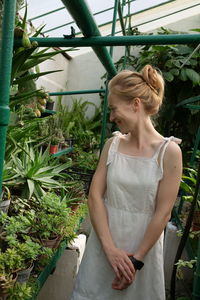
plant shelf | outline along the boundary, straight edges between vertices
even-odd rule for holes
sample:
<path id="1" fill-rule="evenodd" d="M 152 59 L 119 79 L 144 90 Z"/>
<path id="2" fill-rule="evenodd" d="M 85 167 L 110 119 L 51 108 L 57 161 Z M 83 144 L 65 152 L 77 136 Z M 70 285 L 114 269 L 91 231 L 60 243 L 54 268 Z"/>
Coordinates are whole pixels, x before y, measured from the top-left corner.
<path id="1" fill-rule="evenodd" d="M 56 111 L 52 110 L 44 109 L 46 110 L 42 113 L 43 115 L 56 114 Z"/>
<path id="2" fill-rule="evenodd" d="M 57 262 L 66 248 L 67 246 L 67 240 L 66 240 L 62 242 L 61 243 L 57 250 L 53 256 L 50 261 L 46 266 L 42 272 L 40 274 L 36 281 L 37 291 L 34 295 L 30 300 L 36 300 L 39 293 L 39 292 L 43 286 L 46 281 L 48 277 L 54 269 L 56 266 Z"/>
<path id="3" fill-rule="evenodd" d="M 58 157 L 64 154 L 66 154 L 71 152 L 75 149 L 73 147 L 69 147 L 69 148 L 64 149 L 55 153 L 56 154 L 52 154 L 53 157 Z"/>

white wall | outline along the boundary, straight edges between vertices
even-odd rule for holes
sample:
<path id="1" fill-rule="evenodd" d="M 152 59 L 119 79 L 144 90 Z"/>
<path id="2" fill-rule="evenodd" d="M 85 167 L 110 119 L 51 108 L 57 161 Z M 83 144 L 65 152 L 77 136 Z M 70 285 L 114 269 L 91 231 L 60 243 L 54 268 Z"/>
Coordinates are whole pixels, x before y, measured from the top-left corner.
<path id="1" fill-rule="evenodd" d="M 69 68 L 68 77 L 67 90 L 71 91 L 72 90 L 80 90 L 99 89 L 102 87 L 104 88 L 104 79 L 100 79 L 106 72 L 103 66 L 99 60 L 94 52 L 90 48 L 86 48 L 80 51 L 80 55 L 76 54 L 73 59 L 69 63 Z M 73 98 L 83 98 L 84 100 L 91 101 L 95 103 L 99 106 L 101 101 L 99 94 L 85 94 L 87 95 L 82 95 L 66 96 L 66 104 Z M 118 49 L 114 48 L 113 57 L 114 61 L 117 61 L 124 53 L 124 47 L 118 47 Z"/>
<path id="2" fill-rule="evenodd" d="M 61 54 L 58 54 L 55 56 L 50 60 L 49 59 L 39 65 L 40 71 L 41 72 L 43 72 L 55 70 L 62 70 L 61 72 L 57 72 L 40 77 L 37 81 L 37 88 L 44 87 L 47 92 L 58 92 L 62 90 L 66 90 L 67 82 L 68 78 L 69 64 L 69 60 Z M 52 48 L 50 51 L 54 51 Z M 70 55 L 70 52 L 67 53 Z"/>

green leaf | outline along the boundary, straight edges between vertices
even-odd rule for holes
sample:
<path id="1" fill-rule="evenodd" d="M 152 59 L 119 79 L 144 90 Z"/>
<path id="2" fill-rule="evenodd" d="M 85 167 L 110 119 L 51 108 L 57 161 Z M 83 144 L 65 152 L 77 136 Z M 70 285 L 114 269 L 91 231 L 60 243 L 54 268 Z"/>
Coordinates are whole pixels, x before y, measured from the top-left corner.
<path id="1" fill-rule="evenodd" d="M 35 34 L 31 37 L 36 37 L 41 33 L 43 29 L 46 25 L 42 25 L 40 29 L 36 30 Z"/>
<path id="2" fill-rule="evenodd" d="M 200 28 L 195 28 L 197 29 L 190 29 L 190 31 L 199 32 L 200 32 Z"/>
<path id="3" fill-rule="evenodd" d="M 37 179 L 35 180 L 42 182 L 40 183 L 44 183 L 55 184 L 57 186 L 61 185 L 60 184 L 59 182 L 49 177 L 45 177 L 39 178 L 33 177 L 33 179 Z"/>
<path id="4" fill-rule="evenodd" d="M 34 186 L 34 181 L 33 181 L 29 179 L 27 179 L 28 186 L 29 190 L 29 199 L 30 199 L 34 191 L 35 185 Z"/>
<path id="5" fill-rule="evenodd" d="M 184 45 L 180 45 L 175 49 L 179 55 L 184 55 L 192 53 L 192 49 L 188 46 Z"/>
<path id="6" fill-rule="evenodd" d="M 163 75 L 165 79 L 169 82 L 173 81 L 174 77 L 172 73 L 170 72 L 163 72 Z"/>
<path id="7" fill-rule="evenodd" d="M 185 179 L 192 182 L 192 184 L 193 182 L 195 186 L 196 182 L 196 179 L 188 176 L 183 175 L 182 178 L 183 179 Z"/>
<path id="8" fill-rule="evenodd" d="M 70 162 L 63 164 L 55 168 L 54 168 L 53 172 L 55 173 L 59 173 L 64 170 L 69 168 L 70 166 L 71 168 L 72 163 Z"/>
<path id="9" fill-rule="evenodd" d="M 183 181 L 181 181 L 180 185 L 181 189 L 185 191 L 186 192 L 191 193 L 189 194 L 193 194 L 193 191 L 190 186 Z"/>
<path id="10" fill-rule="evenodd" d="M 45 173 L 47 171 L 55 169 L 54 168 L 54 166 L 48 166 L 46 167 L 41 168 L 35 173 L 38 174 Z M 49 173 L 48 171 L 47 173 Z"/>
<path id="11" fill-rule="evenodd" d="M 179 74 L 179 69 L 175 68 L 171 68 L 173 69 L 170 69 L 170 71 L 174 76 L 178 76 Z"/>
<path id="12" fill-rule="evenodd" d="M 39 58 L 48 57 L 46 58 L 54 56 L 60 53 L 64 53 L 68 50 L 59 50 L 51 52 L 44 53 L 44 50 L 41 51 L 37 53 L 34 53 L 34 54 L 30 56 L 30 60 L 31 59 Z M 49 49 L 48 47 L 47 50 Z"/>
<path id="13" fill-rule="evenodd" d="M 42 76 L 53 73 L 62 71 L 64 70 L 54 70 L 56 71 L 52 71 L 42 72 L 38 74 L 39 73 L 35 74 L 30 74 L 26 76 L 24 76 L 18 79 L 14 80 L 13 84 L 19 84 L 25 82 L 23 81 L 28 81 L 34 79 L 36 79 Z"/>
<path id="14" fill-rule="evenodd" d="M 15 54 L 14 54 L 12 63 L 12 67 L 11 82 L 13 82 L 14 78 L 18 77 L 17 76 L 18 71 L 19 72 L 21 67 L 22 67 L 24 63 L 30 56 L 35 50 L 35 47 L 28 49 L 24 49 L 24 50 L 19 52 Z"/>
<path id="15" fill-rule="evenodd" d="M 177 67 L 178 68 L 180 68 L 181 64 L 179 60 L 174 59 L 173 61 L 173 65 Z"/>
<path id="16" fill-rule="evenodd" d="M 196 85 L 200 84 L 200 76 L 196 71 L 192 69 L 187 68 L 185 69 L 186 75 L 188 78 L 189 79 L 192 81 L 194 85 Z"/>
<path id="17" fill-rule="evenodd" d="M 185 68 L 182 68 L 180 73 L 179 76 L 180 80 L 185 81 L 187 81 L 187 77 L 186 73 Z"/>

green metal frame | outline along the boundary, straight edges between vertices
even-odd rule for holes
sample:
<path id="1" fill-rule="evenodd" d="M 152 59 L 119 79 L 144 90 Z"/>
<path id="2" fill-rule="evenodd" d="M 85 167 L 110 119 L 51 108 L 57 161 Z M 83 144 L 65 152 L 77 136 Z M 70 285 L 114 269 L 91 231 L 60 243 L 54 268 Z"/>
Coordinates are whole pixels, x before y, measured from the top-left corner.
<path id="1" fill-rule="evenodd" d="M 70 91 L 56 92 L 52 92 L 48 94 L 51 96 L 66 95 L 71 95 L 82 94 L 86 94 L 101 93 L 105 92 L 105 89 L 98 89 L 94 90 L 86 90 Z"/>
<path id="2" fill-rule="evenodd" d="M 86 38 L 93 37 L 100 37 L 101 35 L 97 25 L 87 5 L 84 1 L 80 0 L 62 0 L 63 3 L 68 10 L 71 15 L 72 15 L 78 26 L 81 30 L 83 34 Z M 94 46 L 96 45 L 92 46 L 93 50 L 101 61 L 105 68 L 108 72 L 109 76 L 112 77 L 116 75 L 117 71 L 112 60 L 106 47 L 99 45 L 102 47 L 96 47 Z"/>
<path id="3" fill-rule="evenodd" d="M 130 46 L 139 45 L 158 45 L 181 44 L 200 44 L 200 34 L 170 34 L 168 35 L 148 35 L 126 36 L 116 36 L 106 37 L 98 36 L 83 38 L 74 38 L 70 39 L 58 38 L 30 38 L 31 42 L 36 40 L 40 47 L 92 47 L 99 54 L 97 55 L 104 66 L 106 70 L 110 71 L 110 75 L 115 75 L 115 68 L 111 62 L 111 59 L 108 52 L 104 49 L 105 55 L 100 55 L 99 53 L 103 46 L 117 46 L 132 45 Z M 23 42 L 19 39 L 15 39 L 15 46 L 21 46 Z M 109 64 L 109 69 L 106 65 L 107 61 Z"/>
<path id="4" fill-rule="evenodd" d="M 5 149 L 6 138 L 7 128 L 9 121 L 10 112 L 9 103 L 10 81 L 11 76 L 12 58 L 13 47 L 14 35 L 14 30 L 16 7 L 16 0 L 7 0 L 3 2 L 4 7 L 3 8 L 4 13 L 2 23 L 2 42 L 0 52 L 0 139 L 1 143 L 0 144 L 0 202 L 1 200 L 2 184 L 3 172 L 3 168 Z"/>

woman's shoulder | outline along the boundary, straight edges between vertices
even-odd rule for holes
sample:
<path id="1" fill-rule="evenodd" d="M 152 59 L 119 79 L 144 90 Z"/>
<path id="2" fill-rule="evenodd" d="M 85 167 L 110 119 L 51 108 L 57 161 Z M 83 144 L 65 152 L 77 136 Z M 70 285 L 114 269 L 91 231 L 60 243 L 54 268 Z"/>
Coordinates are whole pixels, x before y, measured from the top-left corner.
<path id="1" fill-rule="evenodd" d="M 169 167 L 172 166 L 176 165 L 177 163 L 180 164 L 181 164 L 182 158 L 182 152 L 178 142 L 176 141 L 178 140 L 170 139 L 169 143 L 168 144 L 167 148 L 165 152 L 164 158 L 165 164 L 167 164 Z"/>

